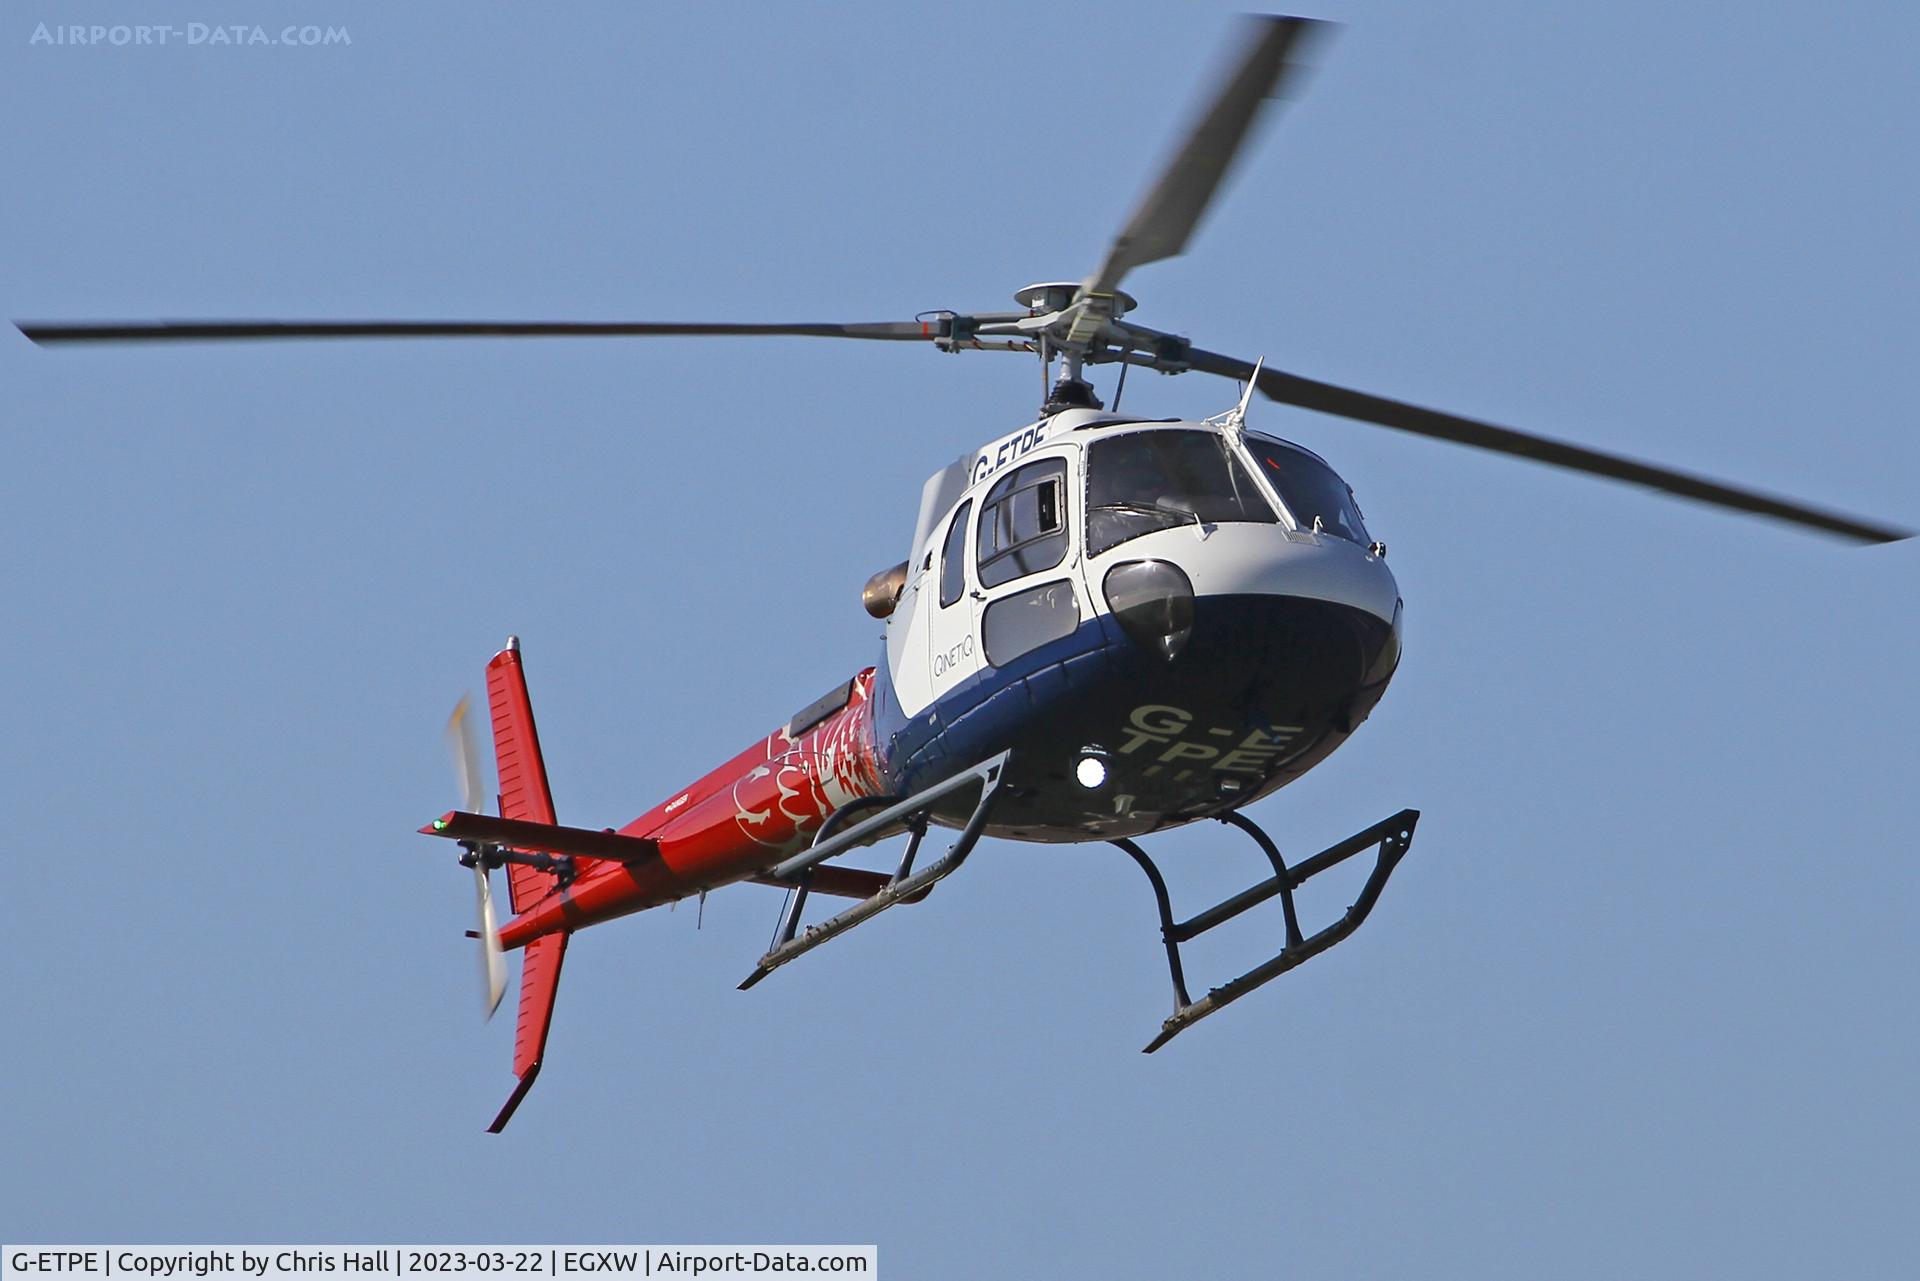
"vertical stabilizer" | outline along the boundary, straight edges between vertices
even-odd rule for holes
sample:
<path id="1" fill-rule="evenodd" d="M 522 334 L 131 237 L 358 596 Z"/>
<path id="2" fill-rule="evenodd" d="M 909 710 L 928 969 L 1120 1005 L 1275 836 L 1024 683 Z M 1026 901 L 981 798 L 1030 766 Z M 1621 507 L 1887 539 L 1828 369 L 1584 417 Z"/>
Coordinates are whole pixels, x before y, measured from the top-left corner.
<path id="1" fill-rule="evenodd" d="M 553 824 L 556 819 L 516 637 L 510 637 L 507 647 L 494 656 L 487 667 L 487 686 L 495 748 L 501 817 Z M 507 868 L 511 907 L 516 914 L 525 911 L 556 886 L 554 875 L 527 866 L 511 865 Z"/>
<path id="2" fill-rule="evenodd" d="M 511 1095 L 488 1129 L 490 1133 L 500 1133 L 532 1086 L 541 1068 L 556 993 L 569 935 L 563 933 L 541 936 L 524 949 L 513 1069 L 519 1080 Z"/>
<path id="3" fill-rule="evenodd" d="M 501 816 L 552 825 L 556 820 L 516 638 L 510 637 L 507 646 L 487 666 L 487 686 L 494 738 Z M 565 932 L 540 936 L 523 950 L 513 1070 L 519 1082 L 488 1131 L 496 1133 L 503 1129 L 531 1087 L 541 1068 L 568 936 Z M 507 865 L 511 906 L 516 913 L 523 912 L 557 889 L 559 880 L 550 872 L 518 864 Z"/>

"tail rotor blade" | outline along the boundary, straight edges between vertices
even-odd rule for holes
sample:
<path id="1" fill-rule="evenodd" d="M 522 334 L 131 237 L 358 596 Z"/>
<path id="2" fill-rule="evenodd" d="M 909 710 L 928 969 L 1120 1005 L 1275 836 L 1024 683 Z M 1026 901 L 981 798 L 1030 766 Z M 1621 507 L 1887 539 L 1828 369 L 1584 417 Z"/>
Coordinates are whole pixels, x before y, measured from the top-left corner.
<path id="1" fill-rule="evenodd" d="M 501 1002 L 507 982 L 484 847 L 468 843 L 475 879 L 480 951 L 486 1017 L 490 1019 Z M 462 808 L 469 813 L 483 813 L 485 805 L 479 754 L 472 722 L 470 697 L 462 696 L 445 728 L 445 738 L 461 788 Z"/>
<path id="2" fill-rule="evenodd" d="M 500 1005 L 506 984 L 505 963 L 500 944 L 496 916 L 491 895 L 489 874 L 483 862 L 476 857 L 474 868 L 476 886 L 482 974 L 485 991 L 485 1015 L 489 1020 Z"/>
<path id="3" fill-rule="evenodd" d="M 477 746 L 471 718 L 471 697 L 463 695 L 450 717 L 445 730 L 445 739 L 452 757 L 461 789 L 462 807 L 468 813 L 484 813 L 483 786 Z"/>

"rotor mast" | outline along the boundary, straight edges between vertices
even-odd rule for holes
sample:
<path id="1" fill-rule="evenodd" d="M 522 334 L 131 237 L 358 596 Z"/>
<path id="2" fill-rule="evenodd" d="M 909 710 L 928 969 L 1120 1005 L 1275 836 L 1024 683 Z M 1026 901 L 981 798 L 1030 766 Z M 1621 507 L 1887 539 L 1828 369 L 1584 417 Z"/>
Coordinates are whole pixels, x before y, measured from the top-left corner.
<path id="1" fill-rule="evenodd" d="M 1236 59 L 1220 81 L 1218 89 L 1164 165 L 1110 245 L 1102 262 L 1084 281 L 1039 283 L 1018 291 L 1015 299 L 1030 310 L 1021 327 L 1042 334 L 1041 356 L 1058 351 L 1063 363 L 1041 412 L 1074 407 L 1102 407 L 1082 372 L 1084 364 L 1119 361 L 1175 373 L 1188 369 L 1185 339 L 1121 322 L 1120 317 L 1135 307 L 1135 300 L 1118 287 L 1131 269 L 1181 254 L 1272 99 L 1279 97 L 1298 66 L 1293 56 L 1321 24 L 1302 18 L 1262 17 L 1247 22 Z"/>

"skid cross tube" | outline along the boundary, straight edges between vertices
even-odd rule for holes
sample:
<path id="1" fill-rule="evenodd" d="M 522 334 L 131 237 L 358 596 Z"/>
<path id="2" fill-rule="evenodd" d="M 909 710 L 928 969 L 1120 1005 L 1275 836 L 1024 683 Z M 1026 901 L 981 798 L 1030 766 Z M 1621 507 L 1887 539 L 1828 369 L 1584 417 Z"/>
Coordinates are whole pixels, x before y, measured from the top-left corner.
<path id="1" fill-rule="evenodd" d="M 1010 752 L 1001 754 L 894 804 L 834 834 L 831 815 L 810 849 L 774 867 L 771 877 L 799 884 L 784 920 L 777 941 L 738 988 L 748 990 L 777 968 L 902 901 L 916 899 L 959 866 L 975 847 L 993 809 Z M 811 868 L 835 856 L 882 838 L 904 827 L 911 837 L 898 871 L 883 889 L 824 922 L 797 931 Z M 916 873 L 911 870 L 933 803 L 973 785 L 980 789 L 975 806 L 954 844 L 941 858 Z"/>
<path id="2" fill-rule="evenodd" d="M 1152 1053 L 1187 1027 L 1344 940 L 1365 921 L 1397 864 L 1409 849 L 1419 812 L 1407 809 L 1289 868 L 1266 833 L 1243 815 L 1231 812 L 1218 818 L 1244 830 L 1258 844 L 1276 871 L 1274 876 L 1182 922 L 1175 923 L 1164 878 L 1148 856 L 1133 841 L 1122 839 L 1111 842 L 1138 863 L 1153 887 L 1175 998 L 1175 1010 L 1143 1052 Z M 1192 1001 L 1186 985 L 1178 946 L 1276 895 L 1281 897 L 1286 921 L 1286 947 L 1270 960 Z M 1341 918 L 1311 936 L 1301 936 L 1292 892 L 1310 878 L 1371 847 L 1377 847 L 1376 863 L 1355 901 Z"/>
<path id="3" fill-rule="evenodd" d="M 793 875 L 782 877 L 777 870 L 764 878 L 770 883 L 788 885 L 792 891 L 782 923 L 777 932 L 775 946 L 789 942 L 794 936 L 814 880 L 814 865 L 810 864 Z M 816 845 L 830 838 L 837 827 L 845 826 L 846 822 L 862 811 L 892 805 L 899 798 L 890 796 L 876 796 L 855 799 L 829 815 L 815 834 Z M 918 830 L 909 847 L 909 853 L 919 844 L 919 833 L 924 832 L 924 824 Z"/>

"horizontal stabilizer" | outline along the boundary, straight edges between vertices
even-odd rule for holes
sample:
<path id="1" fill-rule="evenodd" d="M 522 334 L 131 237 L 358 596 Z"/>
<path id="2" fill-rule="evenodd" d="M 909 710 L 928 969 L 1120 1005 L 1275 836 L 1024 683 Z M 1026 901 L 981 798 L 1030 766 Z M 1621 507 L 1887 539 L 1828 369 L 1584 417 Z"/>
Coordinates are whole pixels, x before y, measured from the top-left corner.
<path id="1" fill-rule="evenodd" d="M 889 874 L 869 870 L 820 865 L 811 869 L 812 878 L 809 888 L 810 892 L 837 897 L 867 899 L 883 890 L 893 878 Z M 749 878 L 756 883 L 783 888 L 794 888 L 799 883 L 797 879 L 780 879 L 768 873 Z M 901 901 L 909 903 L 919 902 L 931 890 L 927 890 L 907 897 Z"/>
<path id="2" fill-rule="evenodd" d="M 658 844 L 650 839 L 626 836 L 612 831 L 572 827 L 456 811 L 451 811 L 419 831 L 426 834 L 505 847 L 626 863 L 646 861 L 658 857 Z"/>

